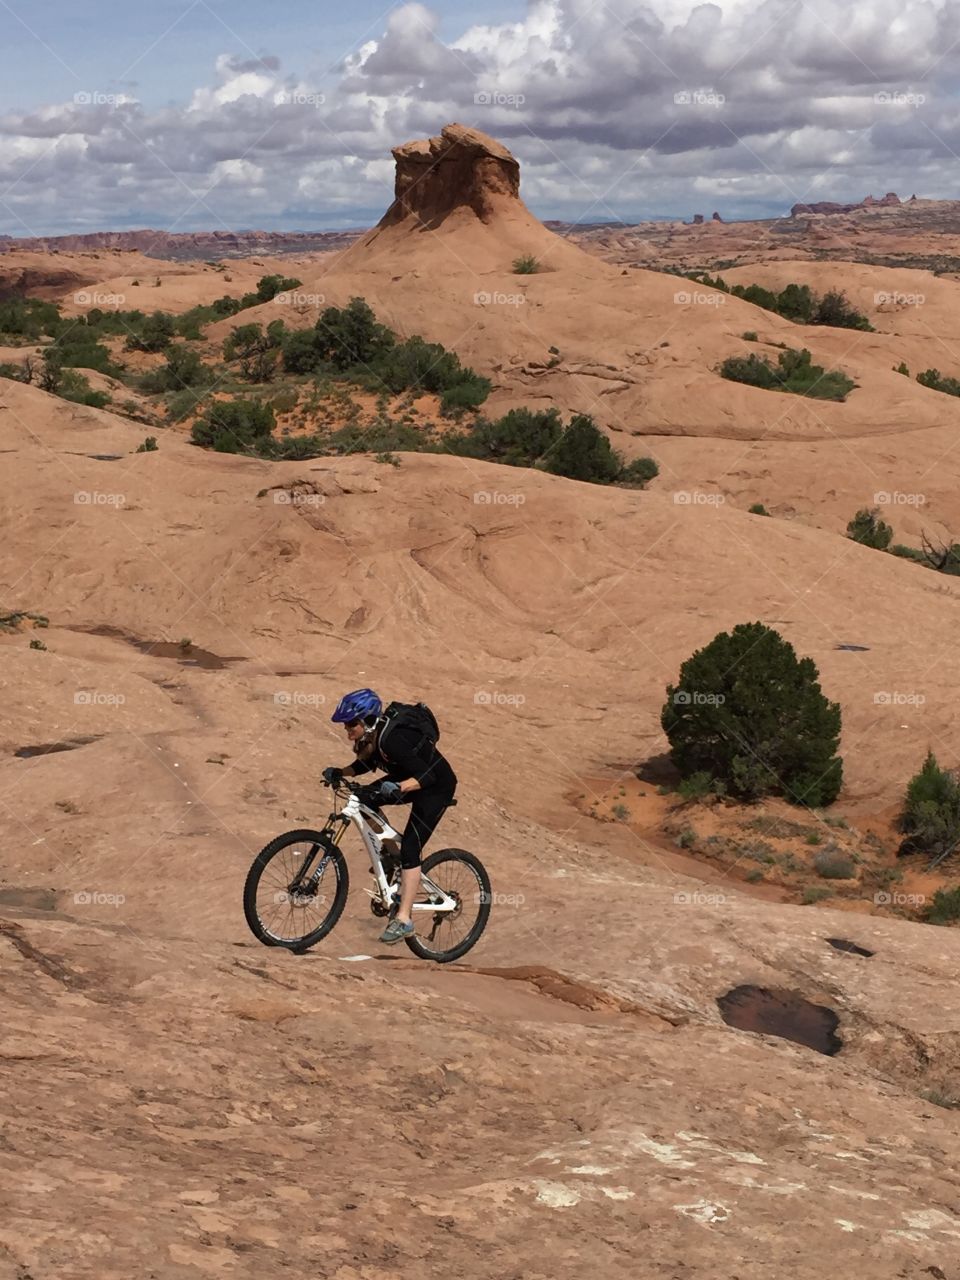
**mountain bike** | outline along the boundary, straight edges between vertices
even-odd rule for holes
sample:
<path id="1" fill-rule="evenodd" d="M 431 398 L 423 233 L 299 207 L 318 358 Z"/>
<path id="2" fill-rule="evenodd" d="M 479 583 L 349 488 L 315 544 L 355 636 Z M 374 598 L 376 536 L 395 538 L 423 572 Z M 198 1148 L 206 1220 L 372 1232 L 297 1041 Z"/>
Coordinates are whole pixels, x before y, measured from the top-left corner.
<path id="1" fill-rule="evenodd" d="M 355 826 L 367 851 L 376 888 L 368 890 L 372 915 L 380 918 L 393 917 L 399 904 L 401 875 L 398 834 L 379 810 L 369 807 L 361 798 L 364 788 L 345 779 L 333 786 L 334 806 L 322 830 L 296 829 L 275 837 L 257 856 L 246 877 L 243 900 L 246 922 L 263 945 L 284 947 L 301 954 L 330 933 L 343 913 L 350 887 L 346 860 L 339 846 L 347 828 Z M 420 889 L 412 910 L 417 932 L 404 942 L 418 957 L 444 963 L 459 959 L 477 943 L 489 919 L 492 895 L 489 877 L 479 858 L 466 850 L 441 849 L 422 860 Z M 337 801 L 345 801 L 338 812 Z"/>

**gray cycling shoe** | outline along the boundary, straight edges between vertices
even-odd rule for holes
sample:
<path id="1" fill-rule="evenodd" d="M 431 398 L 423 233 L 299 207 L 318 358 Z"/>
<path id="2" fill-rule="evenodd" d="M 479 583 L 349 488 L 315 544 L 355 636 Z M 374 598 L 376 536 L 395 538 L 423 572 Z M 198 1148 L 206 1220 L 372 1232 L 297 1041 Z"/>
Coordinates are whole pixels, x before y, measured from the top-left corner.
<path id="1" fill-rule="evenodd" d="M 412 937 L 415 932 L 415 927 L 412 922 L 405 923 L 393 918 L 386 927 L 379 940 L 387 944 L 393 944 Z"/>

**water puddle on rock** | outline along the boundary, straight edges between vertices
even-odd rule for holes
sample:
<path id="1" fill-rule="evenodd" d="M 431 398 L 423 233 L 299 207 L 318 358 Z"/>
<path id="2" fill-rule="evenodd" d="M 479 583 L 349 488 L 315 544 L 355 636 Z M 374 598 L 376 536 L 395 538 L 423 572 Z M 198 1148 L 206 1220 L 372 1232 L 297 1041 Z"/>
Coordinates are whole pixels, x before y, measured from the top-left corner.
<path id="1" fill-rule="evenodd" d="M 90 454 L 78 451 L 69 451 L 72 456 L 86 457 L 93 460 L 111 461 L 122 460 L 125 455 L 119 454 L 100 454 L 94 453 Z"/>
<path id="2" fill-rule="evenodd" d="M 27 745 L 17 749 L 14 753 L 15 758 L 25 759 L 44 755 L 73 750 L 97 740 L 97 736 L 86 736 L 49 743 Z"/>
<path id="3" fill-rule="evenodd" d="M 796 992 L 780 989 L 770 989 L 749 985 L 742 985 L 717 998 L 717 1004 L 724 1022 L 737 1029 L 781 1037 L 832 1057 L 842 1049 L 842 1041 L 837 1033 L 840 1018 L 832 1009 L 812 1003 Z"/>
<path id="4" fill-rule="evenodd" d="M 55 911 L 57 904 L 57 891 L 52 889 L 7 887 L 0 889 L 0 905 L 5 906 L 26 908 L 43 911 Z"/>
<path id="5" fill-rule="evenodd" d="M 870 957 L 876 954 L 872 951 L 862 947 L 848 940 L 839 938 L 826 938 L 825 941 L 836 950 L 847 953 L 863 957 Z"/>

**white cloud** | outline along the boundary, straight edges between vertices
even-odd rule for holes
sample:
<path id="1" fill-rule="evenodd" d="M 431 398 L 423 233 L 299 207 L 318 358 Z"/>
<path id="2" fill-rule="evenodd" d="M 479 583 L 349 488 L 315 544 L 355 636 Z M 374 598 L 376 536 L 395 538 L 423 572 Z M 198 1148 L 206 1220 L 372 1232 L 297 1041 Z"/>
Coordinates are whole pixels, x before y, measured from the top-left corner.
<path id="1" fill-rule="evenodd" d="M 689 213 L 702 201 L 717 201 L 726 216 L 784 211 L 797 199 L 860 197 L 869 190 L 960 196 L 954 152 L 960 149 L 960 118 L 952 103 L 960 56 L 955 36 L 960 0 L 622 0 L 531 0 L 522 22 L 472 25 L 444 44 L 436 11 L 416 2 L 392 10 L 380 35 L 366 41 L 320 86 L 282 68 L 277 58 L 220 55 L 208 85 L 198 85 L 186 105 L 151 112 L 128 94 L 96 94 L 0 118 L 0 231 L 48 233 L 52 209 L 64 229 L 172 223 L 190 209 L 180 226 L 308 225 L 311 210 L 341 223 L 368 223 L 392 197 L 390 147 L 458 120 L 492 133 L 513 149 L 523 163 L 523 191 L 543 216 L 635 217 L 642 214 Z"/>

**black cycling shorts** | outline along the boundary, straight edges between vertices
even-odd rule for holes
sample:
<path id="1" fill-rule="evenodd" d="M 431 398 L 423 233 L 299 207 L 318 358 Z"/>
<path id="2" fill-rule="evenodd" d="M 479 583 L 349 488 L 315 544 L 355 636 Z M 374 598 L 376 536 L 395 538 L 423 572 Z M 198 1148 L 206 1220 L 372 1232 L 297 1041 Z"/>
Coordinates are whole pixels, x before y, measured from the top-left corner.
<path id="1" fill-rule="evenodd" d="M 400 855 L 401 866 L 405 869 L 413 869 L 420 865 L 424 846 L 435 830 L 445 810 L 450 804 L 453 797 L 446 791 L 438 793 L 427 790 L 415 793 L 411 803 L 411 813 L 401 838 Z"/>

